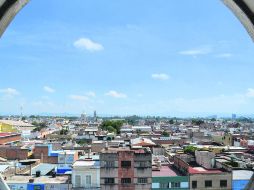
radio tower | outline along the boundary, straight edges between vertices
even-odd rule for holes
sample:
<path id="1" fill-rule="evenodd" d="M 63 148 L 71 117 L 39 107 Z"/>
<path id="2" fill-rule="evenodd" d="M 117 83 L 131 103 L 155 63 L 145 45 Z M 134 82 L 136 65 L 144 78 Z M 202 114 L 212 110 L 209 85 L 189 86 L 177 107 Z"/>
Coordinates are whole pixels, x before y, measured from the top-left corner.
<path id="1" fill-rule="evenodd" d="M 21 106 L 20 109 L 20 120 L 22 120 L 23 114 L 23 106 Z"/>

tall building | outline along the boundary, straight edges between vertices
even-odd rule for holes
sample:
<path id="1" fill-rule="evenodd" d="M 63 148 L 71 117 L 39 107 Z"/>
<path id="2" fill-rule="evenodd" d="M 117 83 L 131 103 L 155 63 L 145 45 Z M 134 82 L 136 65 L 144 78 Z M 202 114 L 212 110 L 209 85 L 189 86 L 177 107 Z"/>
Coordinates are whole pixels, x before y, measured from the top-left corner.
<path id="1" fill-rule="evenodd" d="M 83 123 L 87 122 L 87 118 L 86 113 L 82 113 L 80 118 L 82 122 L 85 122 Z"/>
<path id="2" fill-rule="evenodd" d="M 128 148 L 105 148 L 100 155 L 101 166 L 100 170 L 100 174 L 101 178 L 100 177 L 101 190 L 134 190 L 152 189 L 152 154 L 147 149 L 132 150 Z"/>
<path id="3" fill-rule="evenodd" d="M 232 120 L 235 120 L 236 118 L 236 114 L 232 114 Z"/>
<path id="4" fill-rule="evenodd" d="M 97 114 L 95 109 L 94 114 L 94 119 L 93 117 L 94 122 L 97 122 Z"/>

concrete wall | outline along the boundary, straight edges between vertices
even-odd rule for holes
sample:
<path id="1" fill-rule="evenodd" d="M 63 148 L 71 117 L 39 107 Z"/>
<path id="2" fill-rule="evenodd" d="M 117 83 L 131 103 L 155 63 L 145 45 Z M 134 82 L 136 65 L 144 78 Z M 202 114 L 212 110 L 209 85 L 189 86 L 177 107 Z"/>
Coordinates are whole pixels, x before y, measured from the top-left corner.
<path id="1" fill-rule="evenodd" d="M 151 176 L 152 176 L 151 162 L 152 158 L 151 153 L 136 153 L 133 151 L 120 151 L 116 153 L 103 153 L 100 155 L 101 165 L 101 189 L 104 190 L 141 190 L 145 189 L 147 190 L 151 189 L 152 180 Z M 115 178 L 115 184 L 109 185 L 105 185 L 104 182 L 105 178 L 109 178 L 107 177 L 111 177 Z M 127 168 L 121 167 L 121 162 L 123 161 L 131 161 L 131 166 Z M 121 181 L 122 178 L 131 178 L 131 183 L 129 184 L 122 184 Z M 147 183 L 145 184 L 139 184 L 138 182 L 138 178 L 147 178 Z M 114 166 L 109 168 L 105 165 L 107 161 L 109 161 L 114 162 Z"/>
<path id="2" fill-rule="evenodd" d="M 73 168 L 72 173 L 72 181 L 73 187 L 77 187 L 77 184 L 75 182 L 75 176 L 77 175 L 81 176 L 81 187 L 88 187 L 86 188 L 90 187 L 86 185 L 86 176 L 89 175 L 91 176 L 91 187 L 100 187 L 100 168 L 91 168 L 87 167 L 85 168 Z"/>
<path id="3" fill-rule="evenodd" d="M 9 144 L 13 142 L 16 142 L 21 141 L 21 135 L 19 134 L 12 134 L 14 135 L 0 137 L 0 145 Z"/>
<path id="4" fill-rule="evenodd" d="M 37 159 L 41 159 L 41 162 L 44 163 L 48 163 L 57 164 L 58 162 L 58 157 L 56 156 L 51 156 L 47 155 L 49 154 L 49 147 L 46 145 L 42 145 L 44 146 L 35 146 L 33 153 L 34 158 Z"/>
<path id="5" fill-rule="evenodd" d="M 225 173 L 219 174 L 219 173 L 217 174 L 200 174 L 190 175 L 190 190 L 216 190 L 231 190 L 232 188 L 232 174 L 230 173 Z M 209 188 L 205 187 L 205 180 L 212 180 L 212 188 Z M 220 187 L 220 180 L 227 180 L 227 188 L 225 187 Z M 197 181 L 197 188 L 195 189 L 192 188 L 192 181 Z"/>
<path id="6" fill-rule="evenodd" d="M 200 165 L 208 169 L 213 168 L 212 163 L 212 159 L 216 158 L 215 157 L 215 153 L 207 151 L 195 151 L 196 162 Z"/>
<path id="7" fill-rule="evenodd" d="M 29 151 L 28 149 L 22 149 L 19 147 L 4 146 L 0 146 L 0 157 L 7 158 L 5 159 L 12 160 L 22 160 L 27 159 Z"/>

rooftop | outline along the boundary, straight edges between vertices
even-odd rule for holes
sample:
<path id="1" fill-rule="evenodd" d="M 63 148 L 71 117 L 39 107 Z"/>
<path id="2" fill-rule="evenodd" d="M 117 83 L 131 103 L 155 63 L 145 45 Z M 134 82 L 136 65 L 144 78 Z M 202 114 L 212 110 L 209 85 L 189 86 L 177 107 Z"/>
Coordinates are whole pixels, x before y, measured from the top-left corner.
<path id="1" fill-rule="evenodd" d="M 54 170 L 56 170 L 54 169 L 58 166 L 56 164 L 52 164 L 42 163 L 36 166 L 37 167 L 32 168 L 32 174 L 35 175 L 36 173 L 36 171 L 40 171 L 42 176 L 44 176 L 48 174 L 50 172 Z"/>
<path id="2" fill-rule="evenodd" d="M 134 138 L 136 139 L 131 139 L 131 141 L 132 147 L 133 145 L 136 146 L 155 146 L 156 144 L 151 140 L 147 138 Z"/>
<path id="3" fill-rule="evenodd" d="M 253 174 L 254 173 L 253 171 L 245 170 L 233 170 L 232 174 L 233 178 L 233 180 L 249 180 Z"/>
<path id="4" fill-rule="evenodd" d="M 191 174 L 216 174 L 223 173 L 223 171 L 218 169 L 206 169 L 202 167 L 189 167 L 188 172 Z"/>
<path id="5" fill-rule="evenodd" d="M 111 148 L 104 149 L 100 152 L 105 153 L 115 153 L 123 151 L 132 151 L 136 153 L 144 153 L 146 152 L 142 149 L 131 149 L 128 147 L 121 147 L 115 148 L 109 147 Z"/>
<path id="6" fill-rule="evenodd" d="M 7 120 L 0 120 L 0 123 L 2 123 L 14 126 L 25 127 L 35 127 L 33 125 L 22 121 Z"/>
<path id="7" fill-rule="evenodd" d="M 10 133 L 5 132 L 7 133 L 0 133 L 0 138 L 12 136 L 19 135 L 21 134 L 15 133 L 8 132 Z"/>
<path id="8" fill-rule="evenodd" d="M 160 170 L 158 171 L 152 171 L 152 177 L 167 177 L 178 176 L 178 174 L 169 166 L 161 166 Z"/>
<path id="9" fill-rule="evenodd" d="M 37 177 L 31 176 L 15 175 L 17 176 L 8 177 L 6 181 L 8 184 L 19 183 L 29 183 L 29 180 L 32 179 L 33 179 L 35 184 L 47 183 L 52 184 L 62 184 L 67 183 L 68 179 L 68 176 L 58 176 L 54 178 L 50 176 L 45 176 Z"/>
<path id="10" fill-rule="evenodd" d="M 92 160 L 87 159 L 85 160 L 79 160 L 75 161 L 75 164 L 74 162 L 73 167 L 98 167 L 100 166 L 100 162 L 99 161 L 95 161 L 91 159 Z"/>

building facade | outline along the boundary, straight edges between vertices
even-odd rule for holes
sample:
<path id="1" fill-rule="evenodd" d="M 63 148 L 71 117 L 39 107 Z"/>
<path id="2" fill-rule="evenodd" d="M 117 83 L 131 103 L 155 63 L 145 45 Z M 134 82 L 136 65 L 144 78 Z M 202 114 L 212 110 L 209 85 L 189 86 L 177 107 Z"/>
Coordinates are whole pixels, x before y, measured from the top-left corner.
<path id="1" fill-rule="evenodd" d="M 72 180 L 73 188 L 74 190 L 83 189 L 81 190 L 87 189 L 91 190 L 100 188 L 100 161 L 96 160 L 88 159 L 84 160 L 78 160 L 73 164 L 72 175 Z"/>
<path id="2" fill-rule="evenodd" d="M 117 148 L 119 149 L 109 149 L 102 152 L 100 156 L 101 163 L 100 174 L 100 182 L 102 190 L 134 190 L 151 189 L 152 179 L 152 168 L 151 163 L 152 157 L 151 153 L 143 150 L 137 150 L 123 149 Z"/>

